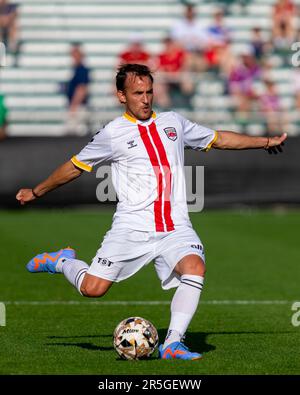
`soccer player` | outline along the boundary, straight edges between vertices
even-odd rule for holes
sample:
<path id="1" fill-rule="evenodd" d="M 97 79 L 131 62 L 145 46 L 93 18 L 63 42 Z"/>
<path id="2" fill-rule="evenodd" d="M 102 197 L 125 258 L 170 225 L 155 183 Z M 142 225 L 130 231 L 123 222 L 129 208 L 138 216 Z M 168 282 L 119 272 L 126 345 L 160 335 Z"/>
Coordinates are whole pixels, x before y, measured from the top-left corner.
<path id="1" fill-rule="evenodd" d="M 202 358 L 200 353 L 190 351 L 183 343 L 182 339 L 197 308 L 204 281 L 205 269 L 205 259 L 203 245 L 193 229 L 188 215 L 184 174 L 184 146 L 198 150 L 207 151 L 211 148 L 224 149 L 265 149 L 271 152 L 281 152 L 281 147 L 286 135 L 271 137 L 254 137 L 226 131 L 215 131 L 191 122 L 175 112 L 166 112 L 158 114 L 152 111 L 153 91 L 153 78 L 147 66 L 134 64 L 125 64 L 119 68 L 116 78 L 117 93 L 119 100 L 125 107 L 125 113 L 111 122 L 98 132 L 82 151 L 54 171 L 47 179 L 31 189 L 21 189 L 16 196 L 22 205 L 41 197 L 52 190 L 77 178 L 85 171 L 91 172 L 93 167 L 105 161 L 111 163 L 113 181 L 119 200 L 111 229 L 106 235 L 90 266 L 76 258 L 75 250 L 69 247 L 50 253 L 43 253 L 36 256 L 27 264 L 27 269 L 33 273 L 41 272 L 62 273 L 77 289 L 81 295 L 88 297 L 99 297 L 104 295 L 114 283 L 128 278 L 154 259 L 154 265 L 163 289 L 177 288 L 171 303 L 171 319 L 165 343 L 159 346 L 159 356 L 163 359 L 176 359 L 193 360 Z"/>

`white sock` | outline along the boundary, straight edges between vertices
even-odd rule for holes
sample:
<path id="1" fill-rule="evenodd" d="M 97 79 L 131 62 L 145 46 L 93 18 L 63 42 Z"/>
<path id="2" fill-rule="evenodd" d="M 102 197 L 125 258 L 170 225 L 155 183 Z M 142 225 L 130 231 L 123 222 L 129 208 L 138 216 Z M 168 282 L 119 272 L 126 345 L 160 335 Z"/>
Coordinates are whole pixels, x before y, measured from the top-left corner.
<path id="1" fill-rule="evenodd" d="M 170 344 L 177 341 L 181 341 L 197 309 L 203 285 L 204 279 L 203 277 L 195 275 L 190 275 L 186 274 L 181 276 L 181 282 L 176 291 L 173 297 L 171 305 L 171 319 L 168 332 L 163 347 L 164 348 Z"/>
<path id="2" fill-rule="evenodd" d="M 84 278 L 85 274 L 89 268 L 89 267 L 85 262 L 75 259 L 61 258 L 58 262 L 56 269 L 57 271 L 61 271 L 71 284 L 76 287 L 79 293 L 82 294 L 80 290 L 82 282 Z"/>

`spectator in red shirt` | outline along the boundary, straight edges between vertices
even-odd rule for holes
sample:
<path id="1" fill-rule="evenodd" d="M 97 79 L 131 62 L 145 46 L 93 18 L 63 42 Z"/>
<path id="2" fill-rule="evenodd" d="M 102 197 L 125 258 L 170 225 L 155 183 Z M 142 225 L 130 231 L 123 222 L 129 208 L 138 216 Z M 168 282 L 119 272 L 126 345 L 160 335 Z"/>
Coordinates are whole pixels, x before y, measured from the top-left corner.
<path id="1" fill-rule="evenodd" d="M 171 38 L 167 37 L 164 41 L 165 47 L 164 51 L 158 56 L 158 66 L 160 70 L 165 72 L 172 73 L 177 73 L 182 71 L 184 65 L 186 53 L 178 44 L 174 42 Z"/>
<path id="2" fill-rule="evenodd" d="M 273 20 L 273 26 L 272 30 L 273 40 L 276 41 L 279 37 L 280 39 L 283 35 L 287 38 L 292 42 L 295 36 L 295 19 L 297 12 L 296 8 L 292 0 L 278 0 L 276 4 L 274 5 L 272 18 Z"/>
<path id="3" fill-rule="evenodd" d="M 186 105 L 190 105 L 189 100 L 193 90 L 193 85 L 189 78 L 189 73 L 185 72 L 186 62 L 186 51 L 181 47 L 179 43 L 174 40 L 170 37 L 166 37 L 163 41 L 164 45 L 163 51 L 158 55 L 156 67 L 157 72 L 156 97 L 156 102 L 162 109 L 168 109 L 176 105 L 172 99 L 175 92 L 181 96 L 181 98 L 185 99 Z"/>
<path id="4" fill-rule="evenodd" d="M 136 64 L 143 64 L 149 66 L 149 65 L 151 58 L 150 54 L 147 52 L 143 45 L 141 35 L 137 33 L 133 33 L 130 37 L 128 46 L 124 51 L 120 53 L 118 61 L 118 66 L 121 64 L 125 64 L 129 63 Z"/>

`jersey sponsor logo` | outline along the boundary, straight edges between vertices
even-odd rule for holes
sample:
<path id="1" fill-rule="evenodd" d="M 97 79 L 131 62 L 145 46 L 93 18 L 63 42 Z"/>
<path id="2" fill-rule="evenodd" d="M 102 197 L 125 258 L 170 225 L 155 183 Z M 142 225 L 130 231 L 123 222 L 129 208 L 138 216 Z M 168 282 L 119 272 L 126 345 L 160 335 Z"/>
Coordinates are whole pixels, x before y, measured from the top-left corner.
<path id="1" fill-rule="evenodd" d="M 135 140 L 131 140 L 127 142 L 128 146 L 128 149 L 135 147 L 137 147 L 137 143 L 136 145 Z"/>
<path id="2" fill-rule="evenodd" d="M 98 258 L 98 263 L 99 263 L 104 266 L 110 267 L 110 266 L 114 263 L 109 260 L 105 258 Z"/>
<path id="3" fill-rule="evenodd" d="M 173 141 L 177 140 L 177 132 L 175 128 L 173 127 L 166 127 L 168 128 L 164 128 L 164 130 L 168 138 Z"/>

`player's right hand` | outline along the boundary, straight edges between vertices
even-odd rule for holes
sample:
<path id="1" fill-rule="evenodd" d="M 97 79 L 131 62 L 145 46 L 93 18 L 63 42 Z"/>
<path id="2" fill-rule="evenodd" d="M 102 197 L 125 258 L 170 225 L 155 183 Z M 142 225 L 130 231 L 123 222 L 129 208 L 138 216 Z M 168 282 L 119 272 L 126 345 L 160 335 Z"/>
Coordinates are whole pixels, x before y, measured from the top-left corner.
<path id="1" fill-rule="evenodd" d="M 32 192 L 32 189 L 20 189 L 16 196 L 16 199 L 21 203 L 19 204 L 24 205 L 29 202 L 36 199 Z"/>
<path id="2" fill-rule="evenodd" d="M 284 146 L 284 142 L 287 138 L 287 133 L 283 133 L 281 136 L 277 136 L 271 137 L 268 138 L 268 147 L 265 149 L 267 150 L 269 154 L 275 154 L 283 152 L 282 147 Z"/>

